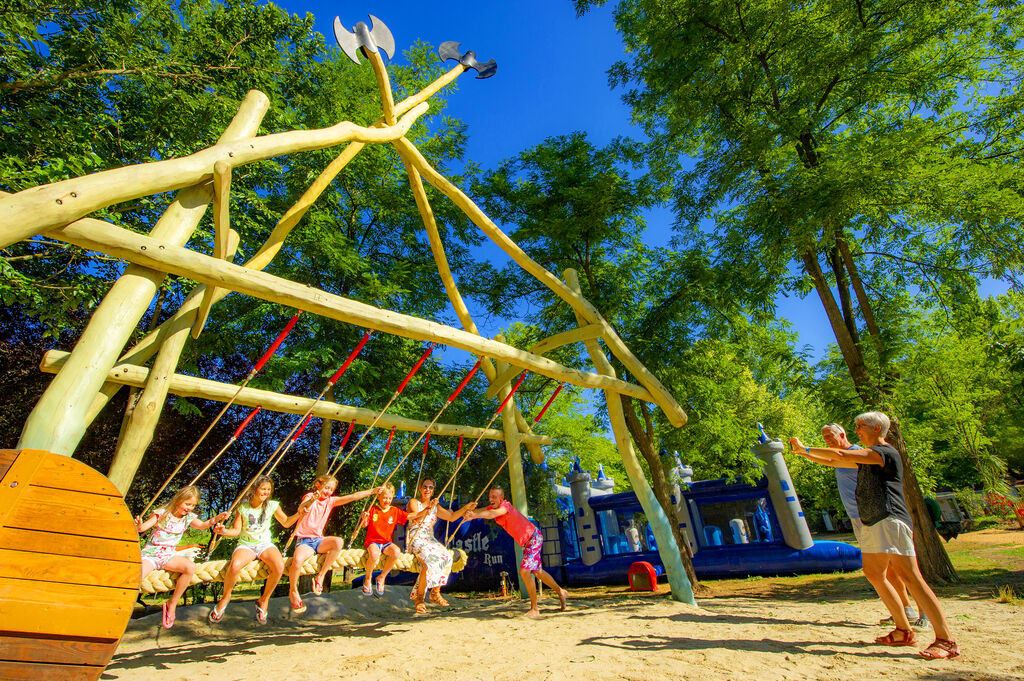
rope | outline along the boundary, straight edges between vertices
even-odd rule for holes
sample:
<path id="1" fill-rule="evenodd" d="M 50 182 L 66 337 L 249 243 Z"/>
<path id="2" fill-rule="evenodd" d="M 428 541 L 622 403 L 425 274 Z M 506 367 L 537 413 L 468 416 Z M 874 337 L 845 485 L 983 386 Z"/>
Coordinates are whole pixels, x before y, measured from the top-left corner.
<path id="1" fill-rule="evenodd" d="M 564 382 L 558 386 L 532 421 L 529 426 L 536 425 L 565 385 Z M 472 503 L 477 503 L 484 492 L 488 490 L 499 474 L 505 467 L 509 460 L 509 455 L 507 454 L 503 461 L 487 483 L 483 487 L 481 491 L 473 501 Z M 450 535 L 446 534 L 445 546 L 447 546 L 451 540 L 466 521 L 464 516 Z"/>
<path id="2" fill-rule="evenodd" d="M 260 359 L 256 363 L 239 386 L 232 398 L 228 401 L 174 470 L 168 477 L 139 514 L 141 516 L 145 516 L 146 512 L 151 508 L 174 477 L 181 469 L 234 402 L 242 391 L 275 353 L 295 325 L 302 312 L 300 309 L 289 321 Z M 220 456 L 234 440 L 245 425 L 236 430 L 236 435 L 218 453 L 214 460 Z M 246 426 L 253 414 L 243 422 Z"/>
<path id="3" fill-rule="evenodd" d="M 453 474 L 453 481 L 449 506 L 447 510 L 451 513 L 456 500 L 456 494 L 455 477 Z M 458 444 L 456 459 L 457 465 L 461 458 L 463 443 L 463 437 L 460 436 Z M 447 546 L 450 539 L 451 535 L 448 531 L 449 524 L 446 528 L 445 546 Z"/>
<path id="4" fill-rule="evenodd" d="M 482 430 L 480 435 L 473 444 L 463 460 L 457 466 L 453 474 L 441 489 L 442 490 L 434 492 L 439 500 L 448 487 L 454 480 L 456 475 L 482 440 L 486 432 L 494 422 L 511 399 L 523 382 L 527 373 L 525 370 L 519 377 L 515 385 L 504 399 L 492 416 L 490 420 Z"/>
<path id="5" fill-rule="evenodd" d="M 140 589 L 143 593 L 153 594 L 174 589 L 179 573 L 158 570 L 154 570 L 141 582 Z M 221 582 L 230 560 L 216 560 L 197 564 L 195 573 L 190 581 L 190 585 L 212 582 Z M 364 549 L 346 549 L 341 552 L 330 569 L 360 567 L 364 565 L 365 555 Z M 269 567 L 257 558 L 240 570 L 239 582 L 250 582 L 266 579 L 269 575 Z M 401 553 L 394 568 L 409 572 L 420 572 L 419 560 L 412 554 Z M 308 558 L 301 567 L 300 574 L 305 575 L 317 573 L 325 557 L 322 553 Z M 452 571 L 457 572 L 463 570 L 468 559 L 467 553 L 459 548 L 451 552 L 454 561 Z M 292 558 L 285 560 L 285 574 L 287 574 Z"/>
<path id="6" fill-rule="evenodd" d="M 336 475 L 341 468 L 349 459 L 362 443 L 370 432 L 383 416 L 405 388 L 415 374 L 430 355 L 434 348 L 434 344 L 430 343 L 427 349 L 408 373 L 385 406 L 376 416 L 347 455 L 336 468 L 329 467 L 327 473 L 330 475 Z M 333 459 L 336 461 L 342 450 L 340 446 Z"/>

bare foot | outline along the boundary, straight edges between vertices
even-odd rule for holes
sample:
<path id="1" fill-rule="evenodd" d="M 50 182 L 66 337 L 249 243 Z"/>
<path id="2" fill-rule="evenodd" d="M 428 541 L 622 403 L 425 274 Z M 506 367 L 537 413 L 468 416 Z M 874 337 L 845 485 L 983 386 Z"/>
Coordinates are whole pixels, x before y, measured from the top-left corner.
<path id="1" fill-rule="evenodd" d="M 524 617 L 532 619 L 537 619 L 541 617 L 539 610 L 536 608 L 532 608 L 524 614 Z"/>
<path id="2" fill-rule="evenodd" d="M 564 588 L 560 588 L 558 594 L 560 602 L 560 611 L 565 611 L 567 606 L 567 592 Z"/>

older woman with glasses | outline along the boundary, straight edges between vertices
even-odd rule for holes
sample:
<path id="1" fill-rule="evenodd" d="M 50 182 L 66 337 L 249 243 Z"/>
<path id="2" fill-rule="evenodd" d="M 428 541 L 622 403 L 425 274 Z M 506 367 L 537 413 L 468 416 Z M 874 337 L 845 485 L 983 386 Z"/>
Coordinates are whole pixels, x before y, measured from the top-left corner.
<path id="1" fill-rule="evenodd" d="M 430 502 L 435 489 L 435 481 L 427 477 L 420 483 L 419 496 L 409 501 L 407 511 L 411 514 L 426 508 L 432 509 L 419 521 L 410 521 L 407 533 L 406 549 L 417 557 L 421 566 L 418 580 L 414 586 L 412 595 L 417 613 L 426 613 L 426 607 L 424 601 L 426 590 L 430 589 L 430 600 L 441 606 L 447 606 L 448 602 L 441 596 L 440 588 L 446 584 L 452 568 L 452 554 L 434 537 L 434 526 L 438 517 L 450 522 L 457 520 L 465 514 L 468 508 L 464 507 L 456 513 Z"/>

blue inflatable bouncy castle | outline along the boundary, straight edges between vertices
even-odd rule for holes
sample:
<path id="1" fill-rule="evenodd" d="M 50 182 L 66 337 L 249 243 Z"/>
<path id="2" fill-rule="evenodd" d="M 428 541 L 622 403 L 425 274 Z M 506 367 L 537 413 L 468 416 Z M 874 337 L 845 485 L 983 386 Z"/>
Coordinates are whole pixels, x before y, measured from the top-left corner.
<path id="1" fill-rule="evenodd" d="M 754 485 L 722 479 L 692 482 L 692 470 L 675 457 L 663 457 L 681 529 L 692 547 L 694 568 L 699 578 L 762 576 L 860 570 L 860 549 L 840 541 L 813 541 L 782 455 L 783 442 L 765 437 L 751 449 L 762 462 L 763 477 Z M 634 492 L 613 493 L 614 481 L 599 468 L 595 479 L 577 463 L 561 485 L 553 482 L 562 513 L 539 522 L 545 538 L 543 559 L 545 567 L 562 585 L 626 584 L 629 567 L 638 560 L 651 563 L 659 575 L 664 573 L 653 534 L 645 523 L 640 504 Z M 452 575 L 452 590 L 497 590 L 503 571 L 514 582 L 518 567 L 511 538 L 491 521 L 475 520 L 461 525 L 450 546 L 467 551 L 469 561 L 463 572 Z M 446 523 L 438 522 L 437 535 L 444 542 L 446 529 Z"/>

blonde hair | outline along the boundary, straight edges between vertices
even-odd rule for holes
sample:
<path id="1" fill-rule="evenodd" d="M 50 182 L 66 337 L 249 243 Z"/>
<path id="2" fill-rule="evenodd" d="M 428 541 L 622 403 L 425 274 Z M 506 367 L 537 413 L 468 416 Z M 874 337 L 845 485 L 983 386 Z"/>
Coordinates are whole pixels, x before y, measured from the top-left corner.
<path id="1" fill-rule="evenodd" d="M 188 499 L 194 499 L 197 505 L 200 500 L 200 489 L 194 485 L 189 485 L 177 491 L 163 508 L 164 512 L 159 519 L 160 527 L 164 527 L 168 517 L 173 514 L 178 507 Z"/>
<path id="2" fill-rule="evenodd" d="M 385 492 L 390 492 L 393 496 L 395 493 L 395 487 L 391 482 L 387 482 L 380 486 L 380 491 L 378 495 Z"/>
<path id="3" fill-rule="evenodd" d="M 315 489 L 320 489 L 328 483 L 332 481 L 337 485 L 337 479 L 334 475 L 326 474 L 322 474 L 315 477 L 313 485 Z"/>

